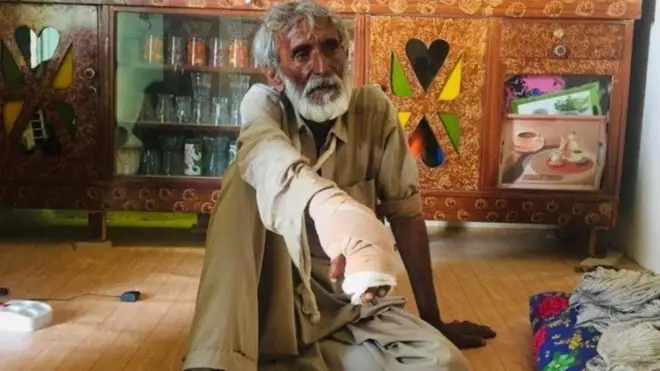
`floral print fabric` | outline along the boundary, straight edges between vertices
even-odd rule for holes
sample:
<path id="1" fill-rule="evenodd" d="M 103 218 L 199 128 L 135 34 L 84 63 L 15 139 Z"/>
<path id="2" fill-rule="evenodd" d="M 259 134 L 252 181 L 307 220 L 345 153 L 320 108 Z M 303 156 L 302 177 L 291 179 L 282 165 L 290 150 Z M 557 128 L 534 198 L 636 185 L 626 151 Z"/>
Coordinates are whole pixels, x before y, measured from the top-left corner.
<path id="1" fill-rule="evenodd" d="M 537 362 L 537 371 L 583 371 L 587 362 L 597 355 L 597 345 L 600 338 L 600 333 L 591 327 L 583 328 L 575 328 L 578 312 L 576 308 L 568 309 L 570 294 L 561 292 L 545 292 L 530 297 L 530 317 L 533 334 L 533 349 Z"/>

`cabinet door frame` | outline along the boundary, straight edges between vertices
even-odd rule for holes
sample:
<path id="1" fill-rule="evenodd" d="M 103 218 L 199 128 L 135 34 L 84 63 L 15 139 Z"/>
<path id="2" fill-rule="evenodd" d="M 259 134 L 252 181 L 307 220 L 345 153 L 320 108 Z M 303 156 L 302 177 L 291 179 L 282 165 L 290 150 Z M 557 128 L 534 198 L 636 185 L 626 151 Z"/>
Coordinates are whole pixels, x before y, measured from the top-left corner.
<path id="1" fill-rule="evenodd" d="M 481 185 L 482 189 L 522 196 L 532 194 L 560 194 L 566 197 L 579 197 L 587 199 L 608 197 L 614 199 L 618 197 L 620 189 L 627 109 L 633 31 L 631 23 L 627 21 L 621 22 L 625 28 L 623 54 L 621 58 L 616 60 L 576 59 L 530 59 L 500 58 L 499 54 L 500 48 L 506 46 L 501 44 L 500 36 L 501 24 L 499 20 L 494 20 L 491 30 L 489 53 L 487 60 L 488 68 L 486 95 L 486 104 L 487 112 L 485 119 L 487 124 L 483 125 L 483 143 Z M 499 169 L 501 150 L 500 142 L 503 119 L 501 106 L 505 76 L 511 74 L 524 74 L 527 67 L 537 62 L 551 64 L 555 67 L 544 72 L 548 74 L 570 74 L 577 63 L 588 63 L 594 67 L 590 69 L 583 69 L 575 75 L 593 75 L 612 76 L 612 90 L 610 94 L 610 102 L 609 119 L 607 123 L 607 150 L 600 191 L 547 190 L 531 189 L 503 189 L 498 187 Z M 507 63 L 522 66 L 522 70 L 508 68 Z"/>
<path id="2" fill-rule="evenodd" d="M 440 195 L 450 193 L 454 195 L 469 195 L 480 190 L 481 169 L 474 169 L 473 163 L 479 165 L 482 160 L 482 133 L 483 121 L 487 113 L 486 100 L 483 93 L 488 76 L 484 62 L 489 52 L 488 37 L 491 21 L 485 18 L 453 17 L 426 17 L 415 15 L 370 15 L 366 26 L 365 79 L 370 83 L 376 83 L 383 86 L 399 113 L 408 113 L 407 122 L 403 124 L 409 144 L 413 149 L 414 136 L 422 119 L 426 120 L 427 127 L 431 128 L 437 144 L 443 153 L 442 165 L 428 166 L 420 153 L 416 160 L 420 181 L 420 187 L 424 195 Z M 427 49 L 432 42 L 441 40 L 446 42 L 451 46 L 427 88 L 421 86 L 406 51 L 406 45 L 413 39 L 422 39 Z M 391 62 L 389 58 L 395 54 L 413 92 L 405 96 L 398 96 L 391 91 Z M 440 99 L 441 92 L 455 71 L 459 71 L 460 89 L 455 95 Z M 451 138 L 447 128 L 451 125 L 455 125 L 457 120 L 460 129 L 457 141 Z M 453 115 L 454 121 L 445 126 L 439 114 Z M 379 41 L 396 45 L 375 45 Z M 385 55 L 381 54 L 381 48 L 386 49 Z M 468 146 L 466 138 L 473 139 Z M 461 177 L 469 179 L 463 183 Z"/>
<path id="3" fill-rule="evenodd" d="M 187 15 L 192 16 L 198 15 L 209 16 L 262 16 L 265 11 L 257 10 L 253 11 L 243 10 L 209 9 L 188 8 L 178 9 L 162 7 L 104 6 L 104 12 L 102 28 L 107 30 L 104 34 L 104 56 L 103 69 L 107 78 L 103 84 L 105 95 L 103 107 L 108 121 L 105 126 L 108 140 L 107 146 L 109 155 L 104 159 L 109 177 L 115 177 L 115 129 L 117 124 L 115 102 L 116 66 L 116 15 L 121 12 L 167 14 Z M 365 55 L 366 15 L 361 15 L 350 13 L 340 13 L 343 18 L 354 21 L 353 31 L 354 55 L 353 83 L 355 88 L 361 86 L 365 83 L 366 59 Z"/>
<path id="4" fill-rule="evenodd" d="M 105 190 L 103 197 L 106 209 L 146 211 L 210 213 L 213 205 L 219 196 L 222 183 L 215 178 L 203 179 L 199 178 L 171 177 L 125 176 L 115 175 L 115 130 L 117 124 L 115 103 L 116 66 L 115 62 L 116 56 L 115 44 L 116 12 L 141 12 L 192 15 L 220 16 L 263 15 L 264 11 L 258 11 L 211 9 L 175 9 L 171 8 L 116 6 L 107 6 L 106 13 L 107 31 L 104 45 L 106 56 L 104 65 L 106 81 L 104 85 L 106 99 L 104 115 L 107 119 L 106 131 L 109 144 L 107 168 L 112 179 L 104 184 Z M 365 15 L 346 13 L 342 17 L 353 20 L 354 63 L 353 72 L 354 88 L 364 84 L 365 74 Z M 142 194 L 158 194 L 160 198 L 161 193 L 166 194 L 167 202 L 160 202 L 149 205 L 141 200 Z M 191 202 L 189 196 L 195 194 L 195 200 Z M 115 200 L 115 196 L 121 196 L 122 201 Z"/>
<path id="5" fill-rule="evenodd" d="M 101 104 L 99 90 L 103 83 L 99 74 L 102 55 L 98 45 L 101 8 L 94 4 L 76 5 L 23 3 L 19 4 L 3 3 L 0 8 L 11 15 L 10 7 L 24 8 L 35 7 L 30 12 L 26 12 L 14 24 L 18 26 L 27 26 L 37 35 L 50 26 L 59 32 L 58 43 L 41 79 L 37 78 L 23 59 L 14 39 L 14 28 L 4 24 L 3 29 L 5 45 L 13 45 L 10 55 L 24 75 L 25 85 L 16 87 L 0 83 L 0 96 L 4 101 L 21 100 L 22 106 L 10 133 L 0 132 L 0 141 L 10 145 L 0 147 L 0 178 L 17 182 L 68 184 L 72 183 L 81 184 L 103 180 L 105 168 L 103 158 L 106 138 L 103 134 L 103 120 L 98 114 Z M 19 143 L 22 133 L 30 126 L 30 119 L 38 104 L 43 105 L 45 120 L 53 119 L 53 130 L 61 146 L 60 152 L 54 158 L 39 152 L 27 155 L 23 154 Z M 43 12 L 49 11 L 53 14 L 69 10 L 82 13 L 91 12 L 96 17 L 78 21 L 80 26 L 68 25 L 63 21 L 51 21 Z M 56 113 L 53 105 L 55 101 L 64 102 L 72 107 L 76 124 L 74 135 L 66 132 L 64 124 Z M 70 52 L 73 58 L 71 84 L 64 88 L 53 88 L 56 75 L 64 65 L 66 57 Z M 32 174 L 9 164 L 10 157 L 23 163 Z M 82 48 L 89 39 L 95 47 Z M 90 142 L 83 144 L 77 143 L 81 136 Z M 54 172 L 47 171 L 50 164 L 55 166 Z M 16 177 L 18 173 L 26 175 Z M 10 168 L 13 173 L 7 173 Z"/>

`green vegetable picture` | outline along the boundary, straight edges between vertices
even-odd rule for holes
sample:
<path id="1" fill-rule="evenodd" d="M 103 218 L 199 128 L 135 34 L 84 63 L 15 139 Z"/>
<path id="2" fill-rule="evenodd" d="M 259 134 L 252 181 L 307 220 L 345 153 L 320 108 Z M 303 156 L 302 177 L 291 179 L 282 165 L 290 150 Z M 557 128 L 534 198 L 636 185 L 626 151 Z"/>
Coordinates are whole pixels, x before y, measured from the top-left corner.
<path id="1" fill-rule="evenodd" d="M 571 96 L 569 96 L 564 99 L 554 103 L 555 109 L 560 112 L 574 112 L 576 111 L 582 113 L 590 109 L 590 97 L 580 98 L 574 98 Z"/>
<path id="2" fill-rule="evenodd" d="M 596 81 L 579 86 L 552 93 L 544 94 L 525 98 L 515 99 L 511 101 L 511 109 L 513 114 L 556 115 L 568 115 L 572 114 L 591 115 L 603 115 L 600 100 L 600 83 Z"/>

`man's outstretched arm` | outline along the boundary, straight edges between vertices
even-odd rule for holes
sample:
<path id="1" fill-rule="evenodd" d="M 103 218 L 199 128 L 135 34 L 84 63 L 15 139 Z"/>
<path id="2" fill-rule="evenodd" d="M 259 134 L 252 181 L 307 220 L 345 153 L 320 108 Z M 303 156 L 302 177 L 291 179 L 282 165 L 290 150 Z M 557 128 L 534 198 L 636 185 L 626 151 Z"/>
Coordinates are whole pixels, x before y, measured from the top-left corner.
<path id="1" fill-rule="evenodd" d="M 295 235 L 301 232 L 303 217 L 308 204 L 312 197 L 321 190 L 337 186 L 331 180 L 325 179 L 313 171 L 308 159 L 300 151 L 295 148 L 283 124 L 285 120 L 277 95 L 265 86 L 255 85 L 247 92 L 241 104 L 241 114 L 243 125 L 238 141 L 237 161 L 241 178 L 255 189 L 260 216 L 267 229 L 281 235 Z"/>
<path id="2" fill-rule="evenodd" d="M 302 273 L 303 283 L 309 280 L 309 253 L 303 245 L 305 229 L 304 220 L 307 214 L 313 219 L 319 238 L 325 242 L 323 248 L 328 253 L 328 243 L 346 238 L 362 239 L 361 234 L 382 229 L 382 225 L 373 213 L 371 219 L 359 211 L 359 203 L 337 187 L 335 183 L 318 175 L 311 167 L 309 161 L 293 145 L 284 123 L 283 111 L 276 94 L 264 86 L 253 86 L 244 97 L 241 106 L 243 126 L 238 142 L 238 167 L 241 178 L 255 189 L 258 209 L 262 221 L 267 229 L 283 236 L 291 257 Z M 353 211 L 340 214 L 344 220 L 337 220 L 334 203 L 337 202 L 348 205 L 354 204 Z M 348 222 L 352 225 L 363 224 L 360 230 L 345 230 L 334 228 L 339 224 Z M 310 305 L 307 309 L 315 320 L 314 300 L 302 300 Z M 364 294 L 373 296 L 373 291 Z M 334 259 L 331 265 L 340 260 Z"/>

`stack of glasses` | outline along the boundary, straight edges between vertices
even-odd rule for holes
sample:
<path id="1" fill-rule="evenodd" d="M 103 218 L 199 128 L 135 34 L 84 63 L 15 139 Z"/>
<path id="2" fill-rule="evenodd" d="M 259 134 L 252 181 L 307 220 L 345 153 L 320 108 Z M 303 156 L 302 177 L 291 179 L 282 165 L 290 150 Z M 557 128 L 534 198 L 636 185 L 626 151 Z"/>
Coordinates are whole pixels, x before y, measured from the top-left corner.
<path id="1" fill-rule="evenodd" d="M 229 74 L 229 84 L 231 95 L 231 113 L 230 124 L 234 126 L 241 126 L 240 109 L 240 105 L 243 97 L 247 92 L 249 88 L 250 76 L 247 76 L 235 74 Z"/>

